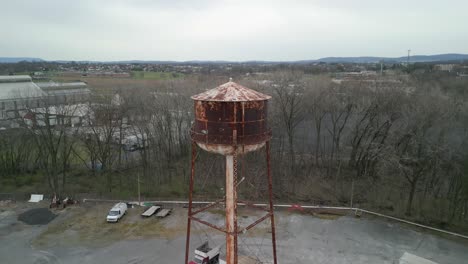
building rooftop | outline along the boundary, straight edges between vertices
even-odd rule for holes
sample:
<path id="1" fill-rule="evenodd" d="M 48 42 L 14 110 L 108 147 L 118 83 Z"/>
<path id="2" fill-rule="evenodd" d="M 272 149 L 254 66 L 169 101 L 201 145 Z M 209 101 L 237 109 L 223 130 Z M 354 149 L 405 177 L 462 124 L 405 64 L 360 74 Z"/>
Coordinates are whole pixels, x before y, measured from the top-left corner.
<path id="1" fill-rule="evenodd" d="M 32 78 L 28 75 L 8 75 L 6 76 L 0 76 L 0 83 L 21 82 L 31 82 L 32 80 Z"/>
<path id="2" fill-rule="evenodd" d="M 90 94 L 91 92 L 90 90 L 85 82 L 40 82 L 36 84 L 44 91 L 49 95 L 53 95 L 57 96 L 62 95 L 85 94 Z"/>
<path id="3" fill-rule="evenodd" d="M 73 116 L 77 116 L 82 117 L 86 116 L 90 113 L 90 109 L 89 105 L 85 104 L 74 104 L 70 105 L 50 106 L 46 108 L 37 108 L 31 109 L 31 112 L 38 113 L 47 113 L 51 115 L 58 115 Z"/>
<path id="4" fill-rule="evenodd" d="M 0 100 L 26 99 L 31 98 L 35 98 L 44 96 L 45 94 L 36 84 L 32 82 L 31 76 L 0 76 Z"/>
<path id="5" fill-rule="evenodd" d="M 267 100 L 271 98 L 271 96 L 258 92 L 243 86 L 234 82 L 230 78 L 230 81 L 217 87 L 202 93 L 190 97 L 194 100 L 205 101 L 231 102 L 254 101 L 260 101 Z"/>
<path id="6" fill-rule="evenodd" d="M 77 89 L 69 89 L 51 90 L 45 90 L 45 91 L 48 95 L 55 96 L 66 95 L 64 96 L 73 95 L 78 95 L 91 94 L 91 91 L 87 88 L 81 88 Z"/>
<path id="7" fill-rule="evenodd" d="M 71 89 L 88 88 L 87 84 L 84 82 L 40 82 L 36 84 L 42 89 L 45 90 L 54 90 Z"/>

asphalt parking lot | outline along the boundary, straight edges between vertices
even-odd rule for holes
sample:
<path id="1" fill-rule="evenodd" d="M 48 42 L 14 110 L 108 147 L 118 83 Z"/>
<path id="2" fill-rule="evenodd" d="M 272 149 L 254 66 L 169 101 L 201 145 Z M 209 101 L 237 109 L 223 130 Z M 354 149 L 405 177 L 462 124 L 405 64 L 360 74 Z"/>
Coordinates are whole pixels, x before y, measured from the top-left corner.
<path id="1" fill-rule="evenodd" d="M 164 264 L 183 263 L 185 247 L 186 209 L 175 208 L 173 214 L 164 219 L 140 217 L 143 208 L 131 208 L 126 216 L 119 223 L 111 224 L 104 221 L 111 204 L 84 204 L 59 211 L 51 211 L 56 216 L 44 225 L 30 225 L 18 220 L 18 216 L 34 207 L 43 208 L 48 206 L 44 203 L 35 204 L 15 203 L 0 206 L 0 263 L 32 263 L 36 264 L 49 263 L 159 263 Z M 468 258 L 468 242 L 457 239 L 445 238 L 400 224 L 367 217 L 357 218 L 350 216 L 323 217 L 280 211 L 276 213 L 277 225 L 278 263 L 286 264 L 313 263 L 397 263 L 402 255 L 406 252 L 440 263 L 465 263 Z M 271 256 L 271 246 L 268 222 L 241 236 L 239 249 L 241 254 L 257 257 L 267 263 Z M 198 245 L 207 240 L 212 244 L 223 245 L 224 239 L 220 232 L 207 229 L 198 224 L 194 224 L 191 242 L 192 250 Z M 248 224 L 261 214 L 261 212 L 240 210 L 240 224 Z M 207 212 L 201 217 L 212 222 L 222 224 L 224 220 L 221 212 Z"/>

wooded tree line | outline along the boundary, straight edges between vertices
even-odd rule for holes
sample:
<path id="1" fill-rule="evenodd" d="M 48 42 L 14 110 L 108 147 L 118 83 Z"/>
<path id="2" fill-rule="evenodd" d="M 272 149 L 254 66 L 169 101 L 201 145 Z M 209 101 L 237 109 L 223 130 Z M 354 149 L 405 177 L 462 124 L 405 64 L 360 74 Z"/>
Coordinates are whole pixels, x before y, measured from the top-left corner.
<path id="1" fill-rule="evenodd" d="M 448 90 L 442 91 L 441 87 L 429 82 L 422 82 L 414 78 L 404 81 L 389 78 L 344 82 L 336 84 L 325 78 L 288 75 L 277 75 L 271 90 L 274 96 L 273 109 L 276 159 L 274 172 L 284 196 L 313 200 L 375 208 L 414 217 L 426 222 L 447 223 L 466 223 L 468 185 L 466 144 L 467 140 L 468 117 L 466 97 L 463 93 Z"/>
<path id="2" fill-rule="evenodd" d="M 415 77 L 401 79 L 397 77 L 369 80 L 334 82 L 327 75 L 311 75 L 298 72 L 277 72 L 266 75 L 252 76 L 236 81 L 251 88 L 271 95 L 269 121 L 273 131 L 272 148 L 272 168 L 276 198 L 287 201 L 358 206 L 415 218 L 424 222 L 466 225 L 468 205 L 468 152 L 466 145 L 468 138 L 468 108 L 465 91 L 460 89 L 460 83 L 452 90 L 445 80 L 426 81 Z M 87 115 L 82 126 L 72 127 L 66 124 L 47 123 L 39 127 L 25 125 L 17 129 L 1 131 L 0 144 L 0 180 L 4 186 L 22 187 L 44 184 L 50 192 L 68 195 L 73 192 L 98 192 L 102 194 L 128 195 L 135 196 L 138 177 L 145 196 L 185 196 L 189 172 L 191 143 L 188 131 L 193 118 L 193 103 L 189 96 L 224 83 L 226 78 L 199 76 L 161 82 L 156 86 L 119 88 L 108 94 L 98 94 L 88 105 L 92 114 Z M 254 200 L 261 200 L 266 189 L 265 153 L 261 151 L 240 158 L 239 169 L 245 180 L 240 187 L 242 196 Z M 224 182 L 222 157 L 199 151 L 197 158 L 197 195 L 209 197 L 221 194 Z M 53 111 L 73 111 L 73 107 L 67 106 Z"/>

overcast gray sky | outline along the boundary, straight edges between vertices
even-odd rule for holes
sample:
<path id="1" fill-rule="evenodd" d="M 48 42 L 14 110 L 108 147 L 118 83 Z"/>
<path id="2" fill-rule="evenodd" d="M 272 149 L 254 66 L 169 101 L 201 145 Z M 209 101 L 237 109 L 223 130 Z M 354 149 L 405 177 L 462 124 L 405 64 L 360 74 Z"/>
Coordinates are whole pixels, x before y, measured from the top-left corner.
<path id="1" fill-rule="evenodd" d="M 378 56 L 393 57 L 406 55 L 407 48 L 418 54 L 468 53 L 468 0 L 389 0 L 385 1 L 369 0 L 261 0 L 239 1 L 217 0 L 70 0 L 0 0 L 0 57 L 39 57 L 44 59 L 87 60 L 127 60 L 132 59 L 153 60 L 301 60 L 332 56 Z"/>

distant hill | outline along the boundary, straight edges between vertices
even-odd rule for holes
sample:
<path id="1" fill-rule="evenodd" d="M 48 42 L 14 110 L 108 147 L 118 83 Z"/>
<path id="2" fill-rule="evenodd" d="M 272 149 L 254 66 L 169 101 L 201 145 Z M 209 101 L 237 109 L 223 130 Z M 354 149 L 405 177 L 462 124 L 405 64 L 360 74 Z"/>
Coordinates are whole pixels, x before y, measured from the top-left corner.
<path id="1" fill-rule="evenodd" d="M 44 61 L 44 60 L 39 58 L 23 57 L 0 57 L 0 63 L 16 63 L 22 61 L 33 62 L 37 62 Z"/>
<path id="2" fill-rule="evenodd" d="M 268 64 L 291 63 L 295 63 L 300 64 L 321 62 L 326 63 L 377 63 L 382 60 L 388 63 L 402 63 L 407 61 L 407 56 L 399 57 L 382 57 L 362 56 L 360 57 L 327 57 L 314 60 L 284 61 L 262 61 L 258 60 L 244 61 L 202 60 L 182 61 L 169 61 L 147 60 L 133 60 L 111 61 L 76 61 L 76 63 L 93 63 L 116 64 L 126 64 L 130 63 L 139 64 L 221 64 L 234 63 L 257 64 Z M 468 60 L 468 54 L 458 54 L 453 53 L 449 54 L 427 55 L 418 55 L 410 56 L 410 62 L 440 62 L 461 61 Z M 0 63 L 16 63 L 21 61 L 36 62 L 47 61 L 40 58 L 22 57 L 0 57 Z M 48 62 L 68 63 L 72 61 L 66 60 L 51 60 Z"/>
<path id="3" fill-rule="evenodd" d="M 104 61 L 96 61 L 93 63 L 100 63 L 111 64 L 115 63 L 120 64 L 125 64 L 129 63 L 142 64 L 144 63 L 149 64 L 222 64 L 233 63 L 256 64 L 270 64 L 293 63 L 301 64 L 308 63 L 324 62 L 325 63 L 377 63 L 383 60 L 386 62 L 401 63 L 407 61 L 407 57 L 379 57 L 364 56 L 360 57 L 327 57 L 314 60 L 284 61 L 265 61 L 261 60 L 241 61 L 208 60 L 175 61 L 140 60 Z M 440 54 L 436 55 L 418 55 L 410 56 L 410 60 L 412 63 L 417 62 L 440 62 L 457 61 L 468 60 L 468 54 Z M 64 60 L 59 62 L 65 62 Z"/>
<path id="4" fill-rule="evenodd" d="M 316 61 L 320 62 L 333 63 L 377 63 L 383 60 L 386 62 L 391 62 L 400 63 L 408 61 L 407 55 L 402 57 L 393 57 L 395 58 L 387 57 L 330 57 L 322 58 Z M 415 62 L 428 62 L 451 61 L 455 61 L 468 60 L 468 54 L 440 54 L 438 55 L 418 55 L 410 56 L 410 62 L 414 63 Z"/>

